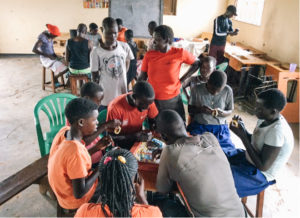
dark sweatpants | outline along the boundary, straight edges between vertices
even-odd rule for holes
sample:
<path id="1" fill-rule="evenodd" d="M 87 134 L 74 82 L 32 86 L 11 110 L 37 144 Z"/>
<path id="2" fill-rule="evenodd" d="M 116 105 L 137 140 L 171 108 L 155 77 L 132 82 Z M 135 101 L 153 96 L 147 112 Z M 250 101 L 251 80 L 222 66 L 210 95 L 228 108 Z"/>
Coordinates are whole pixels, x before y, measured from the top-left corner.
<path id="1" fill-rule="evenodd" d="M 224 62 L 224 61 L 225 45 L 220 46 L 216 45 L 212 45 L 211 43 L 209 51 L 209 56 L 215 57 L 217 61 L 217 65 L 218 65 Z"/>
<path id="2" fill-rule="evenodd" d="M 157 100 L 156 98 L 155 102 L 156 106 L 159 111 L 159 112 L 166 109 L 175 110 L 182 118 L 185 123 L 185 113 L 183 103 L 180 94 L 179 95 L 171 99 L 165 100 Z"/>

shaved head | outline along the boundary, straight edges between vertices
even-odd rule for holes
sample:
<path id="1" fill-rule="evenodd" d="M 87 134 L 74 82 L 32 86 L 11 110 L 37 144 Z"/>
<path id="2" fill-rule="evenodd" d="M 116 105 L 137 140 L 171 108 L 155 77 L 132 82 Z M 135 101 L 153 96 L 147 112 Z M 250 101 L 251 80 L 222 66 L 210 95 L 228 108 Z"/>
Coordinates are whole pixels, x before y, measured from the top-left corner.
<path id="1" fill-rule="evenodd" d="M 160 134 L 165 135 L 167 138 L 171 139 L 172 138 L 176 138 L 185 134 L 186 134 L 186 131 L 184 122 L 180 116 L 176 111 L 172 110 L 164 110 L 160 112 L 156 119 L 156 129 Z"/>

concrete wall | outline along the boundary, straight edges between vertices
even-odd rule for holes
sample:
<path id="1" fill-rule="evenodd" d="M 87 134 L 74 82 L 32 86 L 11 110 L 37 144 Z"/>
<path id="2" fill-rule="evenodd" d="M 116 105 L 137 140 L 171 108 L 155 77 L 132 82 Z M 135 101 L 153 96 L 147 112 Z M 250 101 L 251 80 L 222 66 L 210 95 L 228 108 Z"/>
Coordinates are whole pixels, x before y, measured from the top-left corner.
<path id="1" fill-rule="evenodd" d="M 299 0 L 265 0 L 261 26 L 253 25 L 233 20 L 233 26 L 240 29 L 239 35 L 231 38 L 232 41 L 239 41 L 252 46 L 260 50 L 265 51 L 268 55 L 277 59 L 283 62 L 288 62 L 299 63 Z M 235 0 L 229 0 L 228 3 L 233 4 Z"/>
<path id="2" fill-rule="evenodd" d="M 83 0 L 53 0 L 49 1 L 43 0 L 16 0 L 10 1 L 0 0 L 1 4 L 0 11 L 0 27 L 1 31 L 0 38 L 0 53 L 30 53 L 39 33 L 46 29 L 45 24 L 50 23 L 58 26 L 62 32 L 67 32 L 71 29 L 76 28 L 79 23 L 89 24 L 91 22 L 96 22 L 99 26 L 102 21 L 108 14 L 108 9 L 83 9 Z M 213 19 L 224 11 L 228 0 L 178 0 L 177 12 L 177 16 L 163 16 L 164 23 L 172 27 L 177 37 L 194 37 L 205 31 L 212 31 L 213 27 Z"/>

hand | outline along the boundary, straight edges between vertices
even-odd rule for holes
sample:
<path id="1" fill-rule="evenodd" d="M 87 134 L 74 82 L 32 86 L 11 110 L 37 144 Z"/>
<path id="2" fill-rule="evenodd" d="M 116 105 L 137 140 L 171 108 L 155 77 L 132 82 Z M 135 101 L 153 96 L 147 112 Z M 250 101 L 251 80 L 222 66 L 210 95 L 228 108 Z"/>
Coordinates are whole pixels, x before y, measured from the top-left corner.
<path id="1" fill-rule="evenodd" d="M 219 108 L 214 109 L 218 111 L 218 115 L 223 115 L 224 114 L 224 110 L 223 110 Z"/>
<path id="2" fill-rule="evenodd" d="M 148 204 L 147 200 L 146 199 L 144 185 L 144 179 L 138 174 L 137 173 L 137 178 L 134 184 L 135 187 L 136 195 L 138 203 L 144 204 Z"/>
<path id="3" fill-rule="evenodd" d="M 241 118 L 237 115 L 235 115 L 232 119 L 232 120 L 236 120 L 238 122 L 238 126 L 237 127 L 235 126 L 231 123 L 230 124 L 230 130 L 232 130 L 235 134 L 241 138 L 246 137 L 247 137 L 246 130 L 243 122 Z"/>
<path id="4" fill-rule="evenodd" d="M 99 140 L 97 144 L 96 143 L 95 147 L 96 145 L 99 150 L 103 150 L 108 146 L 113 144 L 113 141 L 110 135 L 106 136 L 105 136 Z"/>
<path id="5" fill-rule="evenodd" d="M 110 132 L 114 131 L 115 128 L 121 126 L 121 121 L 116 119 L 112 120 L 111 120 L 107 122 L 104 124 L 106 129 Z"/>
<path id="6" fill-rule="evenodd" d="M 151 140 L 152 138 L 152 132 L 148 131 L 141 131 L 137 133 L 136 134 L 137 141 L 142 142 L 146 142 Z"/>
<path id="7" fill-rule="evenodd" d="M 212 114 L 213 110 L 213 109 L 207 106 L 203 105 L 202 107 L 201 105 L 201 109 L 202 113 Z"/>
<path id="8" fill-rule="evenodd" d="M 160 159 L 161 153 L 162 153 L 162 149 L 157 149 L 153 151 L 152 154 L 152 161 L 154 161 L 154 162 Z"/>

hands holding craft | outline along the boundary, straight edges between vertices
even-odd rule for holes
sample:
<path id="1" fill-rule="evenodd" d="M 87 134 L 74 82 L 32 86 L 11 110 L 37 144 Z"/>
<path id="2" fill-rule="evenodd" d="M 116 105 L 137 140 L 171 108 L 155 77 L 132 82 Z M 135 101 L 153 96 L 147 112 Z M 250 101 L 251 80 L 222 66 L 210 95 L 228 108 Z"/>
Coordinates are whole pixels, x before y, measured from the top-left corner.
<path id="1" fill-rule="evenodd" d="M 234 115 L 231 122 L 230 123 L 229 128 L 230 126 L 230 130 L 232 130 L 235 134 L 241 138 L 246 136 L 247 134 L 247 132 L 243 121 L 239 115 Z"/>

